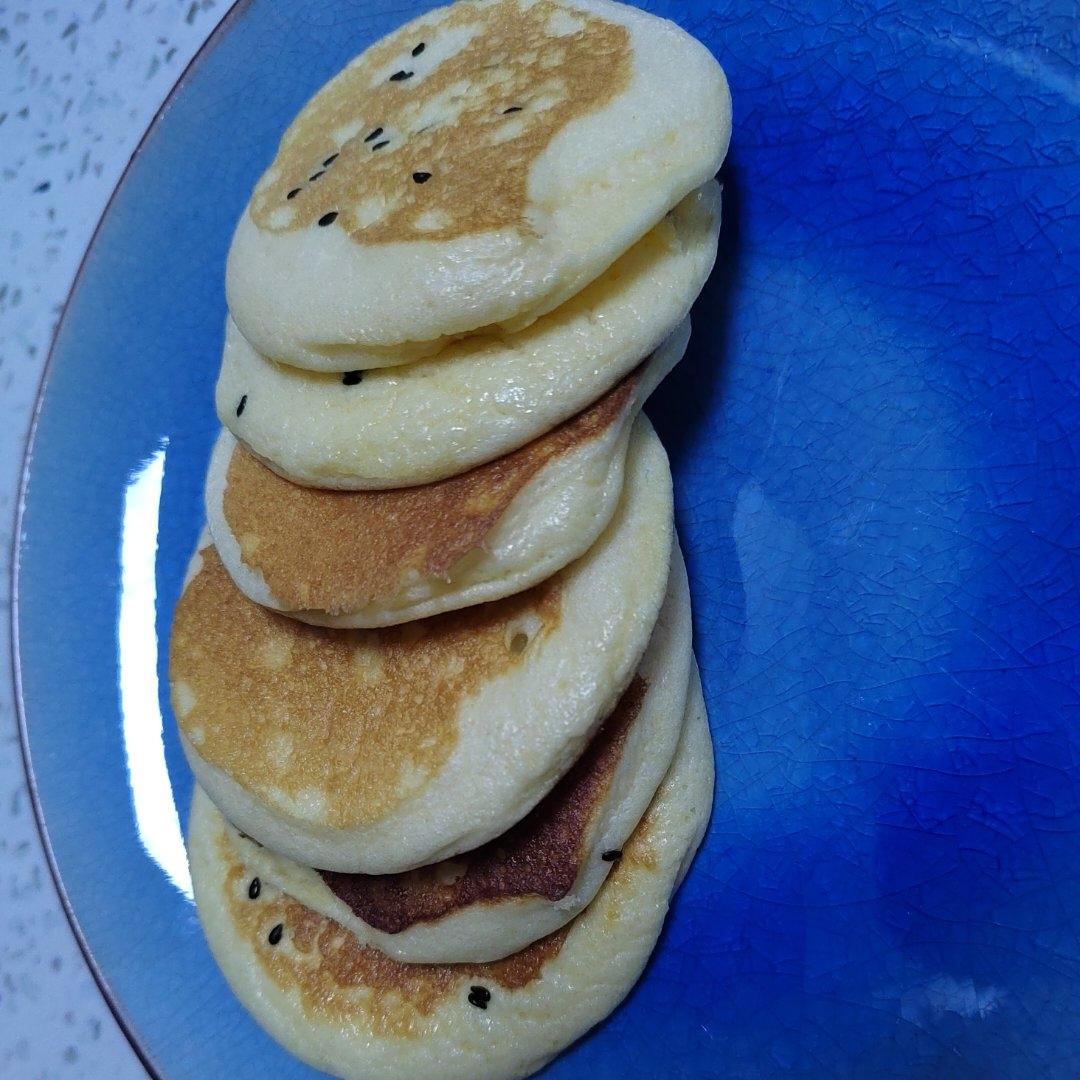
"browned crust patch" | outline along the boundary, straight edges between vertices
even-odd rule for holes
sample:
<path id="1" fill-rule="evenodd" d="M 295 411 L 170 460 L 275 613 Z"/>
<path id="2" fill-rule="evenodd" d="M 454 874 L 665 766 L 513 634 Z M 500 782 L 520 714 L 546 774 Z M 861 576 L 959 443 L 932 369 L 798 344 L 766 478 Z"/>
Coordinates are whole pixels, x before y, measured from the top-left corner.
<path id="1" fill-rule="evenodd" d="M 535 642 L 559 625 L 561 606 L 561 576 L 507 599 L 387 629 L 348 631 L 312 627 L 263 608 L 247 599 L 231 581 L 213 547 L 202 551 L 203 565 L 185 589 L 175 611 L 170 652 L 173 707 L 181 729 L 203 759 L 222 770 L 254 796 L 291 813 L 294 806 L 314 807 L 306 816 L 333 827 L 345 828 L 376 820 L 419 791 L 438 772 L 457 744 L 459 707 L 489 680 L 523 662 Z"/>
<path id="2" fill-rule="evenodd" d="M 418 1021 L 432 1014 L 439 1004 L 465 982 L 481 980 L 511 991 L 527 985 L 541 975 L 544 965 L 560 951 L 569 929 L 565 927 L 505 959 L 482 964 L 406 964 L 398 961 L 363 943 L 339 924 L 307 907 L 285 893 L 275 892 L 262 901 L 248 900 L 246 874 L 222 831 L 218 838 L 219 855 L 230 863 L 223 885 L 232 919 L 242 937 L 252 942 L 261 965 L 278 986 L 287 991 L 298 989 L 306 1014 L 324 1019 L 363 1020 L 375 1034 L 401 1036 L 415 1034 Z M 281 938 L 275 946 L 269 943 L 270 933 L 279 923 L 282 927 Z"/>
<path id="3" fill-rule="evenodd" d="M 575 766 L 528 816 L 502 836 L 479 848 L 443 862 L 404 873 L 377 876 L 320 871 L 329 889 L 366 923 L 386 933 L 397 933 L 416 923 L 430 921 L 471 905 L 533 895 L 555 902 L 565 896 L 574 885 L 586 857 L 601 857 L 584 849 L 585 836 L 607 792 L 622 755 L 629 730 L 640 711 L 648 687 L 645 680 L 637 676 Z"/>
<path id="4" fill-rule="evenodd" d="M 260 900 L 248 899 L 248 876 L 229 840 L 223 824 L 216 838 L 218 854 L 228 868 L 221 886 L 233 924 L 241 938 L 250 942 L 262 970 L 283 992 L 297 992 L 306 1015 L 316 1021 L 344 1023 L 383 1037 L 413 1037 L 422 1034 L 424 1023 L 451 994 L 464 994 L 465 987 L 478 984 L 495 993 L 522 989 L 543 975 L 545 966 L 560 954 L 574 921 L 500 961 L 471 964 L 417 964 L 400 962 L 361 942 L 340 924 L 310 909 L 285 893 L 264 887 Z M 650 814 L 646 814 L 624 851 L 624 857 L 613 869 L 603 889 L 621 889 L 620 881 L 636 867 L 651 871 L 656 861 L 652 851 Z M 622 917 L 622 903 L 616 901 L 606 916 L 611 923 Z M 280 923 L 282 930 L 277 945 L 270 945 L 270 933 Z"/>
<path id="5" fill-rule="evenodd" d="M 365 243 L 451 238 L 510 226 L 529 232 L 527 184 L 530 167 L 569 122 L 602 108 L 630 84 L 632 59 L 629 31 L 624 26 L 545 0 L 526 7 L 513 0 L 489 4 L 459 3 L 426 16 L 373 45 L 310 100 L 284 135 L 272 168 L 279 174 L 253 197 L 249 210 L 258 227 L 275 233 L 307 228 L 327 215 L 353 239 Z M 472 34 L 452 56 L 443 54 L 441 44 Z"/>
<path id="6" fill-rule="evenodd" d="M 230 459 L 223 498 L 223 514 L 247 565 L 260 573 L 279 604 L 287 610 L 314 610 L 336 615 L 394 601 L 409 578 L 448 578 L 450 569 L 466 555 L 480 547 L 518 494 L 546 465 L 597 438 L 624 415 L 641 374 L 636 370 L 591 406 L 538 439 L 509 454 L 457 476 L 433 484 L 390 490 L 344 492 L 302 487 L 280 477 L 239 444 Z"/>

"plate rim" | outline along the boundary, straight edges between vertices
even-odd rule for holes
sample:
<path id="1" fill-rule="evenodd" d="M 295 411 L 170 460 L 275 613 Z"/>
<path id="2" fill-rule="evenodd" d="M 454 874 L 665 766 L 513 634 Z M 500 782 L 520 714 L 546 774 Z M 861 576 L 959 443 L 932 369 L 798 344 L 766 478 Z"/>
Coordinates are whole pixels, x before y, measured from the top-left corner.
<path id="1" fill-rule="evenodd" d="M 38 428 L 59 339 L 76 294 L 82 284 L 88 262 L 118 196 L 136 162 L 175 98 L 201 63 L 217 47 L 255 0 L 233 0 L 169 89 L 140 136 L 109 195 L 79 261 L 57 320 L 37 385 L 19 471 L 10 553 L 9 657 L 15 720 L 21 757 L 33 819 L 54 889 L 81 955 L 104 1002 L 142 1068 L 152 1080 L 167 1080 L 97 961 L 85 935 L 63 881 L 49 835 L 33 765 L 23 688 L 20 636 L 20 578 L 24 514 Z"/>

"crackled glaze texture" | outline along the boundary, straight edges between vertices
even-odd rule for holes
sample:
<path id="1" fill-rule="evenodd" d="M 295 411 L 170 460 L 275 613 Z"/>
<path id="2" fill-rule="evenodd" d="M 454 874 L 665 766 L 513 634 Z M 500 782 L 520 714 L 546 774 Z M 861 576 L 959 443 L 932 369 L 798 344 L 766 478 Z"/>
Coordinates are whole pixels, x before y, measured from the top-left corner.
<path id="1" fill-rule="evenodd" d="M 698 304 L 690 352 L 648 408 L 672 455 L 679 518 L 694 596 L 698 650 L 717 741 L 720 796 L 702 854 L 677 900 L 658 954 L 626 1006 L 549 1069 L 548 1077 L 1070 1077 L 1080 1074 L 1080 736 L 1077 307 L 1079 172 L 1076 13 L 1060 2 L 949 0 L 933 5 L 714 2 L 649 4 L 707 42 L 727 69 L 736 105 L 718 269 Z M 422 8 L 329 0 L 255 1 L 204 59 L 159 122 L 109 214 L 61 330 L 38 434 L 21 550 L 23 684 L 36 776 L 60 867 L 95 954 L 144 1042 L 170 1079 L 234 1074 L 311 1077 L 250 1023 L 215 972 L 188 904 L 154 861 L 155 833 L 136 829 L 123 733 L 157 723 L 152 698 L 122 726 L 117 688 L 127 670 L 153 670 L 153 639 L 118 662 L 118 581 L 130 582 L 157 615 L 159 677 L 173 608 L 200 523 L 201 480 L 216 428 L 211 397 L 223 323 L 222 266 L 231 228 L 289 116 L 358 49 Z M 123 573 L 135 508 L 161 505 L 142 574 Z M 189 780 L 165 703 L 164 746 L 181 816 L 186 818 Z M 140 500 L 151 466 L 163 469 L 160 499 Z"/>

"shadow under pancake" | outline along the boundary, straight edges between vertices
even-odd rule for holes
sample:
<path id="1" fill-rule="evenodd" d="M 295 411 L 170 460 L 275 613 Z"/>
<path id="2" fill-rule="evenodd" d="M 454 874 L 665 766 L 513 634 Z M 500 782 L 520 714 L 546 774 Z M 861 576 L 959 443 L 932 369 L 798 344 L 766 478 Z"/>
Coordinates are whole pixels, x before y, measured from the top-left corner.
<path id="1" fill-rule="evenodd" d="M 741 197 L 738 166 L 729 156 L 718 176 L 722 186 L 722 208 L 717 257 L 714 269 L 692 309 L 693 330 L 686 355 L 651 397 L 647 411 L 668 452 L 673 472 L 677 473 L 686 458 L 701 441 L 698 429 L 722 413 L 716 406 L 729 380 L 728 359 L 733 350 L 731 342 L 735 290 L 743 249 L 740 221 Z"/>

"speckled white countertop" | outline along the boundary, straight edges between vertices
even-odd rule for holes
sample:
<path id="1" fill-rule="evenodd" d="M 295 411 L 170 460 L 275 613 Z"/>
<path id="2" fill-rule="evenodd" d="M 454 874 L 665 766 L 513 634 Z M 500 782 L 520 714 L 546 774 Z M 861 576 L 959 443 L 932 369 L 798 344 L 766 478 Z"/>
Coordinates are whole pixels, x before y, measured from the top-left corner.
<path id="1" fill-rule="evenodd" d="M 41 848 L 26 788 L 16 729 L 9 666 L 9 556 L 20 467 L 33 404 L 53 328 L 91 233 L 126 163 L 165 95 L 228 7 L 230 0 L 86 0 L 55 4 L 42 0 L 0 1 L 0 608 L 0 934 L 0 1076 L 8 1080 L 44 1080 L 51 1077 L 126 1080 L 145 1075 L 89 974 L 58 901 Z"/>

